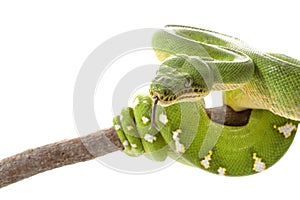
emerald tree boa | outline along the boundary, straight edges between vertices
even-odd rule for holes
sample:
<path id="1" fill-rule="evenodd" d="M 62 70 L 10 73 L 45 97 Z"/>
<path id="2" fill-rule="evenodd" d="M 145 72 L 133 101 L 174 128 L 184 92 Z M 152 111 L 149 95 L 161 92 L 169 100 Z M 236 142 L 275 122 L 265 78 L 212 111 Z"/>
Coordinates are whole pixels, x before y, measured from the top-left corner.
<path id="1" fill-rule="evenodd" d="M 264 53 L 258 51 L 236 38 L 215 32 L 197 28 L 182 26 L 168 26 L 153 35 L 153 48 L 158 58 L 162 62 L 150 86 L 149 95 L 137 95 L 132 107 L 124 108 L 118 116 L 114 117 L 113 122 L 117 133 L 124 147 L 124 152 L 131 156 L 137 156 L 144 155 L 149 158 L 158 161 L 164 161 L 168 156 L 182 163 L 203 169 L 216 174 L 234 176 L 250 175 L 267 169 L 279 160 L 288 149 L 294 138 L 300 118 L 300 65 L 300 61 L 282 54 Z M 223 102 L 237 111 L 252 109 L 248 123 L 242 126 L 236 126 L 226 125 L 212 121 L 207 115 L 203 98 L 211 92 L 216 90 L 223 92 Z"/>

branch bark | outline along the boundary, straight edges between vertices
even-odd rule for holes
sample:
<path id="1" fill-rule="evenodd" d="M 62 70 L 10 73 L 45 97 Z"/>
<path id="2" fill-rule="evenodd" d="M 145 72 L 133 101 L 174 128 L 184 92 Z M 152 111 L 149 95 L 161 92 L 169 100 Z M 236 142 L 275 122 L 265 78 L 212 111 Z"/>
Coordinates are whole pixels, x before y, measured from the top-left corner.
<path id="1" fill-rule="evenodd" d="M 32 176 L 49 170 L 68 165 L 90 160 L 118 150 L 122 150 L 123 147 L 113 127 L 108 129 L 102 130 L 82 137 L 58 142 L 50 144 L 33 149 L 31 149 L 7 158 L 0 161 L 0 188 Z"/>
<path id="2" fill-rule="evenodd" d="M 225 106 L 206 109 L 206 112 L 209 118 L 213 121 L 217 123 L 226 125 L 231 126 L 243 126 L 247 124 L 249 120 L 249 117 L 251 113 L 251 111 L 250 109 L 238 112 L 235 112 L 231 107 L 224 105 Z"/>
<path id="3" fill-rule="evenodd" d="M 98 131 L 82 137 L 62 141 L 50 144 L 33 149 L 28 150 L 10 157 L 4 159 L 0 161 L 0 188 L 40 173 L 60 167 L 90 160 L 118 150 L 122 150 L 123 147 L 113 127 Z M 215 122 L 234 126 L 241 126 L 247 124 L 251 111 L 249 110 L 241 112 L 234 112 L 228 105 L 223 107 L 215 108 L 206 110 L 209 117 Z"/>

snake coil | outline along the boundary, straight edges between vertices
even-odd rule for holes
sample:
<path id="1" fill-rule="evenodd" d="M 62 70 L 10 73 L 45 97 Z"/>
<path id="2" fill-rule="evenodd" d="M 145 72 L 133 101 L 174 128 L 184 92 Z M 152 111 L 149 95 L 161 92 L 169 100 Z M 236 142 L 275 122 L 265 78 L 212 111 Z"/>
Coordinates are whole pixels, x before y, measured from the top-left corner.
<path id="1" fill-rule="evenodd" d="M 237 176 L 248 175 L 263 171 L 271 166 L 280 159 L 290 146 L 294 138 L 300 118 L 300 83 L 299 79 L 300 69 L 300 61 L 282 54 L 262 53 L 249 46 L 239 39 L 223 34 L 212 31 L 191 27 L 174 25 L 158 31 L 153 36 L 153 48 L 159 60 L 163 61 L 156 74 L 150 86 L 150 95 L 163 106 L 157 106 L 152 114 L 153 100 L 148 96 L 136 96 L 133 108 L 124 108 L 119 116 L 115 117 L 113 121 L 117 133 L 124 146 L 124 152 L 132 156 L 144 155 L 154 160 L 163 161 L 168 156 L 183 163 L 222 175 Z M 224 103 L 237 111 L 252 109 L 248 124 L 241 126 L 229 126 L 213 122 L 206 114 L 202 98 L 212 90 L 222 90 Z"/>
<path id="2" fill-rule="evenodd" d="M 248 175 L 263 171 L 264 169 L 268 168 L 280 159 L 288 149 L 294 138 L 298 123 L 292 120 L 288 120 L 282 117 L 277 116 L 266 110 L 253 110 L 248 124 L 244 126 L 233 127 L 220 124 L 211 121 L 207 115 L 201 102 L 184 102 L 163 107 L 158 105 L 155 118 L 159 132 L 155 127 L 151 126 L 151 120 L 153 101 L 149 96 L 138 95 L 134 101 L 133 108 L 129 107 L 123 109 L 120 115 L 114 117 L 113 122 L 117 133 L 124 147 L 124 152 L 131 156 L 137 156 L 144 155 L 149 158 L 158 161 L 164 161 L 168 156 L 183 163 L 206 170 L 213 173 L 234 176 Z"/>

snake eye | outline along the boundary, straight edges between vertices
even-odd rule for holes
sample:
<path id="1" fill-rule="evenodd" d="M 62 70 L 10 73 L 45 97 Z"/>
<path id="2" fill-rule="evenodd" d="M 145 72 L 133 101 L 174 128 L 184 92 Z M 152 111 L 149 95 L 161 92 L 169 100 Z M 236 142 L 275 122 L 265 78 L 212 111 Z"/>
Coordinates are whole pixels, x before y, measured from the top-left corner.
<path id="1" fill-rule="evenodd" d="M 190 78 L 188 78 L 184 84 L 185 87 L 187 88 L 191 87 L 192 83 L 192 79 Z"/>

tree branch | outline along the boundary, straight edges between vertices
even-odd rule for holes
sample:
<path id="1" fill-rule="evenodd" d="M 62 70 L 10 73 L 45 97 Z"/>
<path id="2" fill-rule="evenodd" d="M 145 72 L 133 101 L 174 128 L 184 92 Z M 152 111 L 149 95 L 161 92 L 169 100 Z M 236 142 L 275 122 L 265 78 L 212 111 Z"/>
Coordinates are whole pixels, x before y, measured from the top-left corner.
<path id="1" fill-rule="evenodd" d="M 62 141 L 50 144 L 33 149 L 28 150 L 10 157 L 4 159 L 0 161 L 0 188 L 40 173 L 60 167 L 90 160 L 121 149 L 122 151 L 123 147 L 113 127 L 103 130 L 81 137 Z M 241 112 L 234 112 L 230 107 L 224 106 L 219 108 L 207 109 L 206 111 L 209 117 L 214 121 L 218 123 L 225 123 L 226 125 L 239 126 L 247 124 L 251 111 L 249 110 Z"/>
<path id="2" fill-rule="evenodd" d="M 67 165 L 90 160 L 118 150 L 122 150 L 123 147 L 113 127 L 108 129 L 103 130 L 78 138 L 62 141 L 32 149 L 23 152 L 7 158 L 0 161 L 0 188 L 37 174 L 53 169 Z M 88 147 L 88 150 L 85 148 Z"/>
<path id="3" fill-rule="evenodd" d="M 235 112 L 231 107 L 224 105 L 225 106 L 206 109 L 206 112 L 209 118 L 213 121 L 217 123 L 226 125 L 231 126 L 243 126 L 247 124 L 249 120 L 249 117 L 251 113 L 251 111 L 250 109 L 238 112 Z"/>

